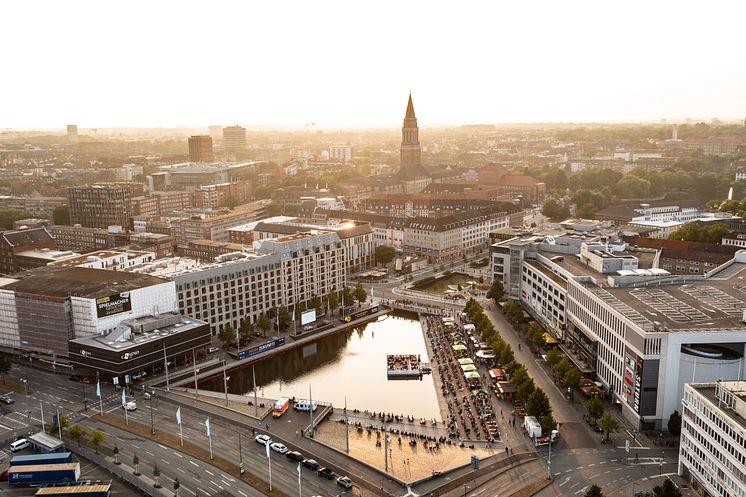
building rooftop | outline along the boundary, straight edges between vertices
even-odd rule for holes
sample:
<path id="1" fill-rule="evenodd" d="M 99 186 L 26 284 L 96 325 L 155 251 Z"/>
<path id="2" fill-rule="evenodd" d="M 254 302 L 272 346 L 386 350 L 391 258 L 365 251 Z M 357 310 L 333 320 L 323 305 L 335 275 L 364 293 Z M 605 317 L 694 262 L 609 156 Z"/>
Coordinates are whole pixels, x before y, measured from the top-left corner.
<path id="1" fill-rule="evenodd" d="M 130 328 L 130 333 L 123 333 L 115 331 L 107 335 L 99 335 L 74 339 L 69 342 L 76 344 L 111 351 L 123 351 L 133 347 L 138 347 L 145 343 L 162 339 L 167 336 L 182 333 L 206 325 L 204 321 L 182 315 L 176 312 L 157 315 L 143 316 L 133 319 L 124 321 L 118 325 Z"/>
<path id="2" fill-rule="evenodd" d="M 729 381 L 727 382 L 704 384 L 692 384 L 691 386 L 707 400 L 717 407 L 720 407 L 720 412 L 745 429 L 746 429 L 746 419 L 734 409 L 727 407 L 717 395 L 718 386 L 720 387 L 738 384 L 741 387 L 737 390 L 731 390 L 731 388 L 727 388 L 728 391 L 737 397 L 738 401 L 742 404 L 746 401 L 746 382 L 742 381 Z"/>
<path id="3" fill-rule="evenodd" d="M 640 284 L 650 286 L 631 286 L 616 288 L 608 285 L 598 286 L 590 282 L 582 283 L 589 289 L 646 331 L 700 331 L 732 329 L 746 331 L 746 325 L 743 319 L 746 308 L 746 283 L 743 279 L 745 275 L 746 263 L 733 260 L 724 270 L 712 272 L 705 277 L 689 277 L 662 275 L 664 281 L 656 280 L 654 270 L 649 273 L 648 278 L 640 278 Z"/>
<path id="4" fill-rule="evenodd" d="M 37 249 L 21 251 L 16 253 L 15 256 L 31 259 L 35 259 L 39 261 L 45 261 L 49 264 L 56 262 L 66 261 L 69 259 L 78 258 L 81 254 L 70 251 L 62 251 L 51 249 L 44 248 L 40 249 Z"/>
<path id="5" fill-rule="evenodd" d="M 229 228 L 228 231 L 241 232 L 247 232 L 254 231 L 257 225 L 261 223 L 284 223 L 296 220 L 296 217 L 284 216 L 275 216 L 267 218 L 252 222 Z"/>
<path id="6" fill-rule="evenodd" d="M 20 293 L 25 293 L 64 298 L 70 296 L 93 298 L 115 294 L 164 283 L 166 280 L 149 275 L 129 272 L 77 267 L 49 266 L 30 271 L 20 277 L 19 281 L 6 286 L 5 288 Z"/>
<path id="7" fill-rule="evenodd" d="M 37 228 L 6 231 L 2 232 L 2 236 L 6 241 L 9 246 L 14 246 L 29 245 L 47 242 L 53 240 L 53 238 L 44 226 Z"/>

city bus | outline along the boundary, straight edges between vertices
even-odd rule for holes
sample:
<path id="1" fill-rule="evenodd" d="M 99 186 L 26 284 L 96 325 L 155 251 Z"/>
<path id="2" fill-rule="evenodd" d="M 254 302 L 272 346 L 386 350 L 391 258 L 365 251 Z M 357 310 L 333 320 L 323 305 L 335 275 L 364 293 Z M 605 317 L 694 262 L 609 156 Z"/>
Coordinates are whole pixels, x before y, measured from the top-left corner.
<path id="1" fill-rule="evenodd" d="M 272 413 L 273 417 L 277 418 L 283 415 L 289 406 L 290 399 L 286 397 L 278 399 L 276 403 L 274 404 Z"/>

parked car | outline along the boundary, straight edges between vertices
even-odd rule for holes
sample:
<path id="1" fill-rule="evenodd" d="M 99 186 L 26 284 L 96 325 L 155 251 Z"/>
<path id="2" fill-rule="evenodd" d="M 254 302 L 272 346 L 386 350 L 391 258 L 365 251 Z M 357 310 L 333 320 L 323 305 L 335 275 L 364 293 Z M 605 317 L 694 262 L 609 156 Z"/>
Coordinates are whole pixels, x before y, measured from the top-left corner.
<path id="1" fill-rule="evenodd" d="M 4 395 L 0 397 L 0 402 L 4 403 L 5 404 L 12 404 L 14 403 L 14 399 L 13 398 L 6 395 Z"/>
<path id="2" fill-rule="evenodd" d="M 287 447 L 283 444 L 278 442 L 273 442 L 275 443 L 271 443 L 270 448 L 274 451 L 278 453 L 283 454 L 287 453 L 288 451 Z"/>
<path id="3" fill-rule="evenodd" d="M 256 442 L 262 445 L 268 445 L 272 443 L 271 437 L 267 435 L 262 434 L 256 436 L 255 439 Z"/>
<path id="4" fill-rule="evenodd" d="M 288 458 L 296 462 L 299 462 L 304 460 L 305 459 L 303 455 L 300 452 L 296 451 L 290 451 L 285 454 L 287 458 Z"/>
<path id="5" fill-rule="evenodd" d="M 328 468 L 324 467 L 321 467 L 317 472 L 318 476 L 331 480 L 334 479 L 335 475 L 334 471 Z"/>
<path id="6" fill-rule="evenodd" d="M 211 347 L 207 349 L 207 353 L 210 354 L 217 352 L 220 350 L 219 347 Z"/>
<path id="7" fill-rule="evenodd" d="M 314 470 L 318 470 L 320 466 L 318 462 L 312 459 L 304 459 L 302 462 L 303 466 L 304 466 L 309 469 Z"/>
<path id="8" fill-rule="evenodd" d="M 342 486 L 343 488 L 348 489 L 352 488 L 353 484 L 352 480 L 348 477 L 346 476 L 342 476 L 344 477 L 338 477 L 336 481 L 338 485 Z"/>
<path id="9" fill-rule="evenodd" d="M 85 384 L 91 385 L 95 383 L 95 380 L 91 377 L 85 377 L 80 381 Z"/>
<path id="10" fill-rule="evenodd" d="M 67 378 L 71 381 L 80 382 L 82 379 L 82 377 L 78 375 L 72 375 Z"/>
<path id="11" fill-rule="evenodd" d="M 136 402 L 132 401 L 129 401 L 122 405 L 122 408 L 128 411 L 133 411 L 137 409 L 137 407 Z"/>

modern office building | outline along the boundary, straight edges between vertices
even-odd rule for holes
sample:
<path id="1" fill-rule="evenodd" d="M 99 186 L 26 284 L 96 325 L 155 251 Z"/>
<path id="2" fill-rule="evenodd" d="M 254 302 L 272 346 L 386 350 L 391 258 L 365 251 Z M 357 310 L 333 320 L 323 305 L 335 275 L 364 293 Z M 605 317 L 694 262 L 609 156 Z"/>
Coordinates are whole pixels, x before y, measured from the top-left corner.
<path id="1" fill-rule="evenodd" d="M 202 185 L 196 188 L 194 194 L 195 206 L 199 208 L 209 208 L 232 207 L 249 201 L 252 196 L 252 186 L 250 181 L 242 180 L 239 180 L 228 183 L 206 185 Z"/>
<path id="2" fill-rule="evenodd" d="M 352 147 L 350 143 L 345 144 L 334 144 L 329 147 L 329 159 L 334 161 L 349 162 L 352 160 Z"/>
<path id="3" fill-rule="evenodd" d="M 246 147 L 246 128 L 236 125 L 223 128 L 222 134 L 223 138 L 223 145 L 225 150 L 234 152 L 240 150 L 244 150 Z"/>
<path id="4" fill-rule="evenodd" d="M 130 224 L 132 213 L 132 198 L 143 194 L 144 188 L 142 184 L 136 183 L 103 183 L 99 184 L 68 188 L 68 201 L 71 225 L 78 224 L 84 227 L 105 228 L 109 226 L 120 226 L 126 229 Z"/>
<path id="5" fill-rule="evenodd" d="M 79 140 L 78 131 L 77 125 L 72 124 L 74 125 L 67 125 L 67 139 L 69 143 L 73 144 L 77 144 Z"/>
<path id="6" fill-rule="evenodd" d="M 196 135 L 188 137 L 189 157 L 191 162 L 200 163 L 209 163 L 214 162 L 213 146 L 212 137 L 208 135 Z"/>
<path id="7" fill-rule="evenodd" d="M 240 225 L 256 219 L 256 214 L 252 211 L 235 209 L 237 210 L 216 213 L 213 215 L 206 214 L 196 215 L 186 218 L 176 219 L 171 222 L 171 234 L 176 245 L 179 246 L 185 245 L 190 241 L 200 239 L 204 239 L 220 241 L 228 241 L 228 235 L 227 230 L 232 227 Z"/>
<path id="8" fill-rule="evenodd" d="M 151 192 L 169 190 L 182 190 L 190 192 L 203 185 L 223 184 L 242 179 L 245 175 L 254 171 L 260 161 L 243 161 L 239 162 L 207 165 L 208 164 L 182 163 L 160 166 L 158 172 L 152 174 L 146 178 Z"/>
<path id="9" fill-rule="evenodd" d="M 213 333 L 217 333 L 227 324 L 238 330 L 243 319 L 248 319 L 255 324 L 261 314 L 275 311 L 281 307 L 287 307 L 335 292 L 341 291 L 345 284 L 344 249 L 336 233 L 320 232 L 315 234 L 305 233 L 263 241 L 260 249 L 254 252 L 230 253 L 217 257 L 213 263 L 200 265 L 195 261 L 183 258 L 155 262 L 131 270 L 171 280 L 175 283 L 181 312 L 208 322 Z"/>
<path id="10" fill-rule="evenodd" d="M 106 334 L 114 331 L 122 320 L 150 314 L 172 312 L 178 309 L 174 283 L 145 274 L 79 267 L 52 266 L 37 269 L 0 289 L 0 348 L 36 354 L 42 357 L 68 357 L 68 340 L 75 338 Z"/>
<path id="11" fill-rule="evenodd" d="M 718 381 L 704 384 L 693 383 L 685 385 L 684 390 L 680 447 L 679 452 L 678 474 L 688 479 L 692 487 L 699 495 L 723 497 L 746 497 L 746 381 Z"/>
<path id="12" fill-rule="evenodd" d="M 644 429 L 663 429 L 673 410 L 680 410 L 684 383 L 744 378 L 743 357 L 746 352 L 746 325 L 744 321 L 746 297 L 738 276 L 746 267 L 746 251 L 739 252 L 727 262 L 703 274 L 675 275 L 659 267 L 655 250 L 631 247 L 602 231 L 545 235 L 527 234 L 497 243 L 492 248 L 492 275 L 502 280 L 507 296 L 519 300 L 527 311 L 560 342 L 559 346 L 583 373 L 601 382 L 629 421 Z"/>

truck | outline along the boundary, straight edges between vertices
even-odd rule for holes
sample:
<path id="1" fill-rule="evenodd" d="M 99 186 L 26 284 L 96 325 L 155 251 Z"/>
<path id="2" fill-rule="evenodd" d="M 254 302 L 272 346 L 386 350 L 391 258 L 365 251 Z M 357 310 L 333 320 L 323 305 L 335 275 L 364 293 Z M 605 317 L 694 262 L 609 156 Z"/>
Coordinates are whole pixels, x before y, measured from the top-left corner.
<path id="1" fill-rule="evenodd" d="M 8 482 L 10 486 L 28 486 L 37 485 L 45 483 L 52 483 L 70 481 L 77 481 L 80 476 L 80 464 L 76 462 L 74 463 L 48 464 L 16 466 L 12 466 L 8 468 Z"/>
<path id="2" fill-rule="evenodd" d="M 283 415 L 289 407 L 290 399 L 286 397 L 282 397 L 274 404 L 272 414 L 273 418 L 277 418 Z"/>
<path id="3" fill-rule="evenodd" d="M 532 439 L 539 439 L 542 435 L 542 430 L 540 425 L 537 419 L 533 416 L 525 416 L 523 425 L 525 433 Z"/>
<path id="4" fill-rule="evenodd" d="M 96 483 L 84 482 L 85 484 L 79 485 L 75 484 L 56 486 L 48 486 L 39 488 L 34 495 L 37 497 L 44 496 L 67 497 L 111 497 L 111 483 Z"/>
<path id="5" fill-rule="evenodd" d="M 38 454 L 14 456 L 10 461 L 10 466 L 26 466 L 46 464 L 52 464 L 69 463 L 73 462 L 71 452 L 59 452 L 61 453 Z"/>

